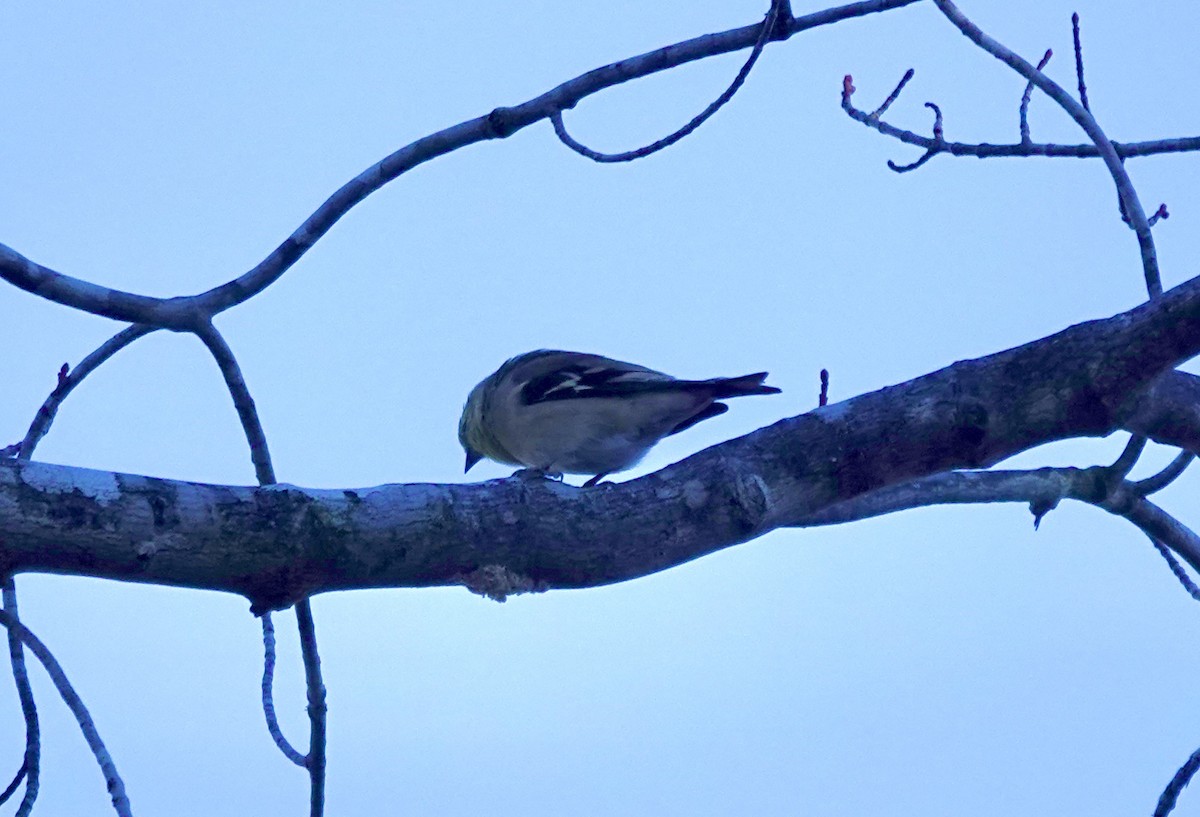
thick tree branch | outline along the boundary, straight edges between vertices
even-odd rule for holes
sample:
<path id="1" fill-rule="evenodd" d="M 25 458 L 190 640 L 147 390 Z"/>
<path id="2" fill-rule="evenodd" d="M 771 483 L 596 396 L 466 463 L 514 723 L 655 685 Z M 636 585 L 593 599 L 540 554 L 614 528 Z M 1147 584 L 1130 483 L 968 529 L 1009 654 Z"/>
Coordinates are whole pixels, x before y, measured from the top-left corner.
<path id="1" fill-rule="evenodd" d="M 1107 435 L 1145 412 L 1143 391 L 1162 373 L 1200 351 L 1200 279 L 1195 279 L 1146 304 L 1108 319 L 1080 324 L 1047 338 L 981 359 L 963 361 L 928 375 L 789 419 L 712 448 L 643 479 L 584 490 L 561 484 L 512 479 L 472 485 L 398 485 L 355 491 L 318 491 L 278 485 L 260 489 L 202 485 L 10 461 L 0 468 L 0 556 L 10 570 L 58 572 L 231 591 L 250 597 L 261 611 L 319 592 L 360 587 L 464 584 L 501 596 L 516 589 L 593 586 L 646 575 L 785 526 L 805 525 L 814 513 L 867 493 L 949 470 L 984 467 L 1031 447 L 1067 437 Z"/>
<path id="2" fill-rule="evenodd" d="M 1147 389 L 1135 398 L 1129 413 L 1122 421 L 1122 428 L 1135 433 L 1141 434 L 1158 443 L 1183 449 L 1200 455 L 1200 377 L 1182 371 L 1171 371 L 1159 378 Z"/>

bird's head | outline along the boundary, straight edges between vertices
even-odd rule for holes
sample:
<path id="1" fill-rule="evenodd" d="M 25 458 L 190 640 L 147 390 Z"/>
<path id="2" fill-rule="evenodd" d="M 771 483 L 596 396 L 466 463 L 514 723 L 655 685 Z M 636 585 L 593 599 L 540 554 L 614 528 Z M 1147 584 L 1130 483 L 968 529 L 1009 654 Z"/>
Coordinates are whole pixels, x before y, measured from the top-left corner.
<path id="1" fill-rule="evenodd" d="M 488 439 L 483 420 L 483 391 L 481 383 L 472 390 L 463 408 L 459 423 L 458 434 L 460 443 L 465 453 L 465 464 L 464 473 L 468 472 L 473 466 L 486 456 L 484 452 L 488 451 Z"/>

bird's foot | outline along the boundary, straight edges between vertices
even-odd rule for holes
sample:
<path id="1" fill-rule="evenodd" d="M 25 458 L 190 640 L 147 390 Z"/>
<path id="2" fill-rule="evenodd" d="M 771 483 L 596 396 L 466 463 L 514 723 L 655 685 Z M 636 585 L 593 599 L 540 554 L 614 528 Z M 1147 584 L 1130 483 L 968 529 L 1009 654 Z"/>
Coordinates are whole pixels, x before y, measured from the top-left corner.
<path id="1" fill-rule="evenodd" d="M 527 481 L 547 480 L 556 481 L 562 481 L 563 477 L 561 473 L 548 472 L 542 469 L 532 468 L 523 468 L 515 472 L 512 476 Z"/>

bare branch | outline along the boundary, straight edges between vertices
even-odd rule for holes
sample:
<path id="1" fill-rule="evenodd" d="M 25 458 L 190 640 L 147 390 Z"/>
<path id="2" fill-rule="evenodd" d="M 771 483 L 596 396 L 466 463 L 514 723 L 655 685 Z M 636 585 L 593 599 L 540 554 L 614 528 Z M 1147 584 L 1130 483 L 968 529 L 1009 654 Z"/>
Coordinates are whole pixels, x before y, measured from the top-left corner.
<path id="1" fill-rule="evenodd" d="M 264 671 L 261 685 L 262 693 L 262 706 L 270 735 L 282 753 L 295 764 L 303 768 L 306 764 L 306 758 L 288 742 L 279 725 L 273 702 L 273 681 L 276 658 L 276 646 L 274 628 L 270 612 L 265 612 L 261 617 L 264 648 Z"/>
<path id="2" fill-rule="evenodd" d="M 310 601 L 306 598 L 298 601 L 295 606 L 305 673 L 308 704 L 307 709 L 310 721 L 310 748 L 304 763 L 310 774 L 310 817 L 319 817 L 323 814 L 326 764 L 326 690 L 323 683 Z"/>
<path id="3" fill-rule="evenodd" d="M 1090 107 L 1084 75 L 1084 70 L 1080 32 L 1080 19 L 1078 13 L 1072 13 L 1072 28 L 1076 75 L 1080 102 L 1083 108 L 1090 112 Z M 1039 70 L 1044 66 L 1039 65 Z"/>
<path id="4" fill-rule="evenodd" d="M 1146 216 L 1131 180 L 1112 144 L 1091 113 L 1056 83 L 1020 56 L 986 34 L 967 18 L 951 0 L 933 0 L 941 12 L 969 39 L 978 46 L 1011 67 L 1046 93 L 1066 111 L 1093 141 L 1113 178 L 1124 213 L 1137 236 L 1142 258 L 1143 270 L 1148 293 L 1153 298 L 1163 293 L 1154 242 Z"/>
<path id="5" fill-rule="evenodd" d="M 1155 548 L 1165 560 L 1173 574 L 1188 593 L 1196 600 L 1200 602 L 1200 588 L 1195 584 L 1169 548 L 1152 537 L 1148 537 Z"/>
<path id="6" fill-rule="evenodd" d="M 771 7 L 761 27 L 761 31 L 747 59 L 728 88 L 700 113 L 682 127 L 665 137 L 635 150 L 614 154 L 597 152 L 575 140 L 566 130 L 561 111 L 551 113 L 550 118 L 555 132 L 562 143 L 576 153 L 599 163 L 615 163 L 632 161 L 648 156 L 674 144 L 693 132 L 732 99 L 745 81 L 780 19 L 782 3 L 772 0 Z"/>
<path id="7" fill-rule="evenodd" d="M 1124 517 L 1154 540 L 1163 544 L 1179 555 L 1196 571 L 1200 572 L 1200 537 L 1169 514 L 1149 500 L 1138 496 L 1123 485 L 1117 496 L 1099 506 L 1111 512 Z"/>
<path id="8" fill-rule="evenodd" d="M 108 753 L 84 704 L 70 683 L 61 667 L 47 647 L 19 621 L 6 612 L 0 610 L 0 624 L 16 635 L 24 646 L 28 647 L 43 665 L 59 693 L 75 718 L 105 777 L 106 786 L 117 814 L 123 817 L 131 817 L 130 806 L 123 783 Z"/>
<path id="9" fill-rule="evenodd" d="M 831 506 L 800 521 L 797 526 L 833 525 L 889 514 L 901 510 L 938 505 L 1013 502 L 1027 503 L 1037 519 L 1065 498 L 1085 502 L 1127 519 L 1148 535 L 1151 541 L 1162 553 L 1185 588 L 1200 600 L 1200 593 L 1168 552 L 1163 551 L 1164 546 L 1183 557 L 1195 570 L 1200 570 L 1200 537 L 1160 508 L 1138 494 L 1134 485 L 1124 482 L 1109 486 L 1108 468 L 1043 468 L 1030 471 L 961 471 L 939 474 L 905 484 L 893 486 Z"/>
<path id="10" fill-rule="evenodd" d="M 1122 482 L 1136 464 L 1145 448 L 1147 440 L 1144 436 L 1135 434 L 1129 438 L 1121 454 L 1113 464 L 1105 469 L 1111 480 L 1115 483 Z"/>
<path id="11" fill-rule="evenodd" d="M 244 594 L 260 613 L 319 592 L 355 587 L 456 585 L 482 566 L 500 565 L 542 587 L 591 587 L 645 575 L 761 535 L 774 528 L 801 524 L 824 508 L 888 487 L 950 470 L 985 467 L 1025 449 L 1060 438 L 1107 435 L 1140 411 L 1136 396 L 1168 369 L 1200 351 L 1200 281 L 1199 277 L 1129 312 L 1075 326 L 1052 336 L 795 417 L 714 447 L 645 478 L 586 489 L 519 478 L 472 485 L 403 485 L 356 491 L 315 491 L 280 485 L 256 489 L 197 485 L 29 463 L 0 462 L 0 529 L 7 531 L 0 555 L 12 571 L 71 569 L 76 574 L 225 590 Z"/>
<path id="12" fill-rule="evenodd" d="M 924 106 L 934 111 L 935 119 L 932 132 L 933 136 L 931 148 L 915 161 L 905 165 L 898 165 L 890 159 L 887 164 L 890 169 L 898 173 L 908 172 L 919 168 L 937 153 L 943 152 L 939 147 L 944 145 L 942 112 L 938 106 L 931 102 L 926 102 Z"/>
<path id="13" fill-rule="evenodd" d="M 29 459 L 38 444 L 48 431 L 62 402 L 86 377 L 115 354 L 137 339 L 156 330 L 148 325 L 136 324 L 123 329 L 91 353 L 74 369 L 65 374 L 61 373 L 56 387 L 46 399 L 38 411 L 20 446 L 17 456 L 21 459 Z"/>
<path id="14" fill-rule="evenodd" d="M 468 145 L 509 136 L 559 111 L 573 107 L 582 99 L 604 89 L 697 60 L 752 47 L 763 31 L 760 23 L 693 38 L 587 72 L 517 106 L 501 108 L 421 138 L 376 163 L 342 186 L 258 265 L 237 278 L 198 295 L 166 299 L 143 296 L 103 287 L 53 271 L 0 244 L 0 279 L 52 301 L 118 320 L 190 332 L 222 311 L 250 299 L 284 274 L 346 213 L 372 193 L 414 167 Z M 918 0 L 865 0 L 793 18 L 772 32 L 772 39 L 784 40 L 800 32 L 848 19 L 900 8 Z"/>
<path id="15" fill-rule="evenodd" d="M 232 398 L 249 446 L 256 475 L 260 485 L 272 484 L 276 481 L 266 438 L 254 403 L 232 350 L 221 335 L 211 323 L 206 323 L 196 329 L 196 333 L 213 356 L 221 372 Z"/>
<path id="16" fill-rule="evenodd" d="M 1020 502 L 1049 509 L 1074 492 L 1073 483 L 1079 469 L 1067 468 L 1045 468 L 1028 471 L 957 471 L 938 474 L 911 482 L 892 486 L 829 507 L 798 521 L 797 527 L 836 525 L 890 514 L 903 510 L 940 505 Z"/>
<path id="17" fill-rule="evenodd" d="M 885 135 L 926 150 L 958 157 L 989 158 L 1098 158 L 1101 154 L 1095 144 L 1062 145 L 1051 143 L 970 143 L 943 141 L 900 128 L 879 118 L 879 111 L 869 113 L 854 106 L 851 100 L 855 90 L 851 76 L 847 75 L 843 81 L 842 109 L 853 119 Z M 1121 159 L 1137 158 L 1171 153 L 1200 151 L 1200 136 L 1194 136 L 1130 143 L 1112 142 L 1112 147 Z M 1165 217 L 1165 207 L 1154 221 Z"/>
<path id="18" fill-rule="evenodd" d="M 902 92 L 907 83 L 912 79 L 915 74 L 914 69 L 909 68 L 903 76 L 889 96 L 872 112 L 867 116 L 871 119 L 879 119 L 896 100 Z M 851 85 L 844 84 L 844 100 L 847 86 L 852 93 L 853 89 Z"/>
<path id="19" fill-rule="evenodd" d="M 1154 817 L 1167 817 L 1175 807 L 1179 796 L 1200 767 L 1200 749 L 1197 749 L 1176 773 L 1161 795 L 1154 812 Z"/>
<path id="20" fill-rule="evenodd" d="M 306 680 L 310 726 L 310 748 L 302 763 L 310 775 L 311 817 L 321 817 L 324 809 L 326 720 L 325 690 L 321 677 L 320 665 L 310 604 L 306 597 L 295 601 Z M 215 358 L 232 397 L 247 440 L 260 486 L 273 485 L 276 480 L 265 436 L 253 401 L 232 351 L 221 335 L 210 322 L 197 328 L 196 332 Z M 264 619 L 264 658 L 263 703 L 269 730 L 281 750 L 294 762 L 298 754 L 284 739 L 276 722 L 272 730 L 274 711 L 269 696 L 274 658 L 273 627 Z"/>
<path id="21" fill-rule="evenodd" d="M 26 776 L 27 769 L 27 765 L 24 759 L 17 772 L 3 792 L 0 792 L 0 805 L 7 802 L 15 793 Z"/>
<path id="22" fill-rule="evenodd" d="M 26 728 L 25 748 L 21 768 L 6 791 L 6 801 L 24 777 L 27 781 L 25 793 L 17 811 L 17 815 L 29 815 L 39 792 L 40 776 L 40 727 L 37 709 L 27 671 L 21 639 L 11 629 L 7 632 L 10 662 Z M 14 578 L 8 574 L 3 581 L 3 610 L 15 621 L 19 621 L 18 603 Z"/>
<path id="23" fill-rule="evenodd" d="M 1031 139 L 1028 121 L 1028 109 L 1031 99 L 1034 83 L 1030 80 L 1026 86 L 1019 105 L 1019 128 L 1021 145 L 1031 145 Z M 1051 49 L 1047 49 L 1043 57 L 1037 65 L 1037 70 L 1042 71 L 1052 57 L 1053 53 Z"/>
<path id="24" fill-rule="evenodd" d="M 1132 489 L 1141 496 L 1148 496 L 1168 486 L 1183 473 L 1196 457 L 1189 451 L 1181 451 L 1169 465 L 1158 473 L 1141 481 L 1133 483 Z"/>

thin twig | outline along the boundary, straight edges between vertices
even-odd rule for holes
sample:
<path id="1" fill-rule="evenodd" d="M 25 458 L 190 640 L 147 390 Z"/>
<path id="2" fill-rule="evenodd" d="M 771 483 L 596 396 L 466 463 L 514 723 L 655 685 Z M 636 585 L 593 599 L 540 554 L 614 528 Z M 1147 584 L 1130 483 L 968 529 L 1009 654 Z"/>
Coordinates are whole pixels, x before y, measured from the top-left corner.
<path id="1" fill-rule="evenodd" d="M 749 56 L 728 88 L 701 112 L 682 127 L 665 137 L 635 150 L 612 154 L 597 152 L 574 139 L 567 131 L 560 110 L 549 115 L 556 135 L 563 144 L 576 153 L 599 163 L 615 163 L 632 161 L 648 156 L 674 144 L 692 133 L 726 104 L 730 101 L 746 80 L 750 71 L 760 56 L 766 43 L 774 32 L 782 4 L 777 0 L 773 1 Z"/>
<path id="2" fill-rule="evenodd" d="M 1019 129 L 1021 140 L 1021 144 L 1026 145 L 1032 143 L 1028 121 L 1028 110 L 1034 86 L 1033 82 L 1029 80 L 1024 90 L 1019 107 Z M 1051 49 L 1047 49 L 1043 57 L 1036 67 L 1039 71 L 1043 70 L 1052 57 L 1053 53 Z"/>
<path id="3" fill-rule="evenodd" d="M 892 104 L 896 101 L 906 85 L 915 76 L 915 69 L 909 68 L 903 76 L 889 96 L 873 111 L 868 116 L 872 119 L 877 119 L 883 115 Z"/>
<path id="4" fill-rule="evenodd" d="M 851 75 L 843 78 L 842 108 L 850 118 L 899 141 L 925 149 L 958 157 L 989 158 L 1097 158 L 1101 153 L 1094 143 L 1067 145 L 1048 143 L 969 143 L 944 141 L 939 143 L 935 139 L 896 126 L 883 120 L 874 112 L 867 112 L 854 106 L 851 100 L 855 90 Z M 1130 143 L 1113 142 L 1112 146 L 1121 160 L 1173 153 L 1200 151 L 1200 136 L 1194 136 Z M 1165 211 L 1159 218 L 1166 218 Z"/>
<path id="5" fill-rule="evenodd" d="M 1078 13 L 1072 13 L 1072 19 L 1073 41 L 1075 64 L 1080 102 L 1083 108 L 1090 112 L 1090 108 L 1084 76 L 1084 70 L 1080 32 L 1080 19 Z"/>
<path id="6" fill-rule="evenodd" d="M 1174 555 L 1171 550 L 1153 537 L 1149 537 L 1152 544 L 1167 563 L 1173 574 L 1184 588 L 1195 600 L 1200 601 L 1200 588 L 1195 584 Z"/>
<path id="7" fill-rule="evenodd" d="M 1109 139 L 1090 112 L 1056 83 L 1021 57 L 985 33 L 965 16 L 951 0 L 934 0 L 939 10 L 971 41 L 1034 83 L 1064 109 L 1093 141 L 1110 172 L 1118 192 L 1123 209 L 1138 240 L 1146 286 L 1151 298 L 1161 295 L 1162 287 L 1154 241 L 1145 213 L 1135 188 L 1121 160 Z"/>
<path id="8" fill-rule="evenodd" d="M 310 817 L 319 817 L 323 814 L 326 762 L 326 690 L 323 683 L 310 601 L 302 598 L 295 606 L 306 679 L 308 705 L 307 709 L 310 721 L 310 746 L 306 761 L 311 783 L 310 802 Z"/>
<path id="9" fill-rule="evenodd" d="M 78 723 L 86 741 L 101 768 L 115 811 L 123 817 L 131 817 L 131 808 L 122 780 L 82 700 L 72 686 L 63 670 L 47 647 L 26 627 L 9 613 L 0 611 L 0 625 L 15 633 L 20 640 L 39 660 Z"/>
<path id="10" fill-rule="evenodd" d="M 1099 504 L 1103 509 L 1127 519 L 1153 540 L 1167 547 L 1185 561 L 1195 571 L 1200 572 L 1200 537 L 1188 527 L 1154 503 L 1133 493 L 1127 482 L 1116 491 L 1116 496 Z"/>
<path id="11" fill-rule="evenodd" d="M 1179 796 L 1200 767 L 1200 748 L 1198 748 L 1179 769 L 1168 784 L 1157 802 L 1153 817 L 1167 817 L 1175 807 Z"/>
<path id="12" fill-rule="evenodd" d="M 37 445 L 49 430 L 59 408 L 68 395 L 89 375 L 115 354 L 139 338 L 154 331 L 154 327 L 136 324 L 122 330 L 105 342 L 86 357 L 73 369 L 65 373 L 60 371 L 56 387 L 50 394 L 39 409 L 20 445 L 18 458 L 24 460 L 30 459 Z"/>
<path id="13" fill-rule="evenodd" d="M 27 768 L 27 764 L 23 761 L 10 783 L 0 795 L 0 804 L 6 803 L 15 793 L 26 776 Z"/>
<path id="14" fill-rule="evenodd" d="M 302 768 L 306 767 L 306 758 L 290 744 L 282 733 L 276 714 L 273 702 L 273 679 L 276 660 L 276 647 L 274 629 L 270 611 L 261 616 L 263 633 L 264 653 L 264 669 L 262 681 L 262 706 L 270 735 L 282 753 L 291 761 Z"/>
<path id="15" fill-rule="evenodd" d="M 940 151 L 935 148 L 940 145 L 944 144 L 944 133 L 942 112 L 936 104 L 931 102 L 926 102 L 924 106 L 934 111 L 935 117 L 932 133 L 933 133 L 932 147 L 914 162 L 904 165 L 899 165 L 889 159 L 887 164 L 890 169 L 898 173 L 910 172 L 919 168 Z"/>
<path id="16" fill-rule="evenodd" d="M 26 728 L 25 749 L 21 768 L 10 786 L 14 791 L 23 776 L 27 781 L 25 793 L 16 813 L 21 817 L 26 817 L 31 811 L 38 795 L 40 782 L 40 728 L 37 708 L 28 675 L 21 639 L 10 629 L 7 634 L 11 667 Z M 14 620 L 19 621 L 18 603 L 14 578 L 9 575 L 4 577 L 2 594 L 4 611 Z"/>

